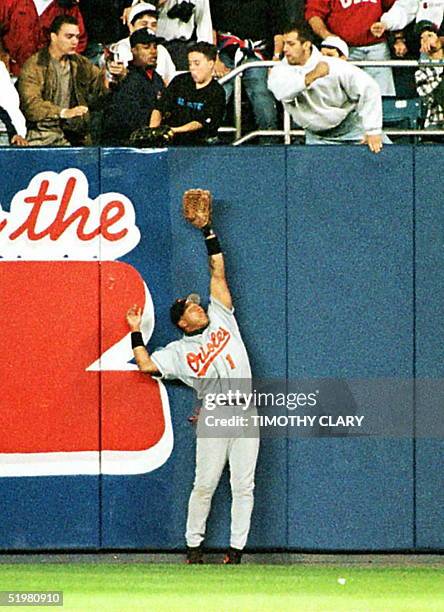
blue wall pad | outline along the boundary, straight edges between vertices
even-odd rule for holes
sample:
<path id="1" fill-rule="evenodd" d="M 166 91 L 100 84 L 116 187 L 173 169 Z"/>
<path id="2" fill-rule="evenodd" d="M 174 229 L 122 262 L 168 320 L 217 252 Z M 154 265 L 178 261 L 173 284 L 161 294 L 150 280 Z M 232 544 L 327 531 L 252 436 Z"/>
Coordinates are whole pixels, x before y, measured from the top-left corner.
<path id="1" fill-rule="evenodd" d="M 335 397 L 349 407 L 347 414 L 364 414 L 366 426 L 359 431 L 348 429 L 335 439 L 319 440 L 320 435 L 335 436 L 335 429 L 313 431 L 311 439 L 289 439 L 289 547 L 319 549 L 393 549 L 413 546 L 413 483 L 412 444 L 408 441 L 385 439 L 383 422 L 389 420 L 396 436 L 398 419 L 404 432 L 410 433 L 413 414 L 412 396 L 404 392 L 402 404 L 389 402 L 399 379 L 411 379 L 413 364 L 413 320 L 412 297 L 413 274 L 412 209 L 413 190 L 412 151 L 407 148 L 386 148 L 379 156 L 372 156 L 362 148 L 342 147 L 289 149 L 287 174 L 288 196 L 288 357 L 290 379 L 336 379 Z M 375 384 L 382 393 L 379 402 L 363 396 L 353 401 L 353 386 L 374 388 Z"/>
<path id="2" fill-rule="evenodd" d="M 415 152 L 416 211 L 416 293 L 415 298 L 416 320 L 416 432 L 417 436 L 416 451 L 416 543 L 418 548 L 430 550 L 444 547 L 444 421 L 443 417 L 444 375 L 444 319 L 442 315 L 444 283 L 444 213 L 441 194 L 444 188 L 444 179 L 439 170 L 443 153 L 441 147 L 417 148 Z"/>

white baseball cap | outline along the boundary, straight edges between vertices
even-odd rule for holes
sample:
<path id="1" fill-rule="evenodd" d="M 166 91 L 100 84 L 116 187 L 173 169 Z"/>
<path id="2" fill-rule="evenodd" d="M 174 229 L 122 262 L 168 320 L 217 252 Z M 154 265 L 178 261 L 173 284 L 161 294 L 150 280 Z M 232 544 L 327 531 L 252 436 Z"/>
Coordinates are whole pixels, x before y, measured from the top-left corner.
<path id="1" fill-rule="evenodd" d="M 321 47 L 325 47 L 337 49 L 339 52 L 347 58 L 349 57 L 349 51 L 347 43 L 339 37 L 335 36 L 327 36 L 321 44 Z"/>
<path id="2" fill-rule="evenodd" d="M 141 2 L 141 3 L 134 5 L 131 9 L 129 13 L 128 19 L 129 23 L 132 23 L 135 17 L 139 14 L 146 12 L 154 12 L 157 16 L 158 12 L 157 9 L 154 5 L 149 3 Z"/>

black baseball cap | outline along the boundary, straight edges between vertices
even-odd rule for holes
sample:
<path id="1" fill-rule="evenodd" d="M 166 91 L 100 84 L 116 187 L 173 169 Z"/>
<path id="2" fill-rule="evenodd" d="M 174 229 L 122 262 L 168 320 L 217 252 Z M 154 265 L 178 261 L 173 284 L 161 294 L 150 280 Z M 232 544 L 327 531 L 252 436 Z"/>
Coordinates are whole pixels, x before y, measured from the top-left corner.
<path id="1" fill-rule="evenodd" d="M 197 293 L 193 293 L 184 298 L 177 298 L 170 308 L 170 318 L 173 324 L 177 326 L 178 322 L 182 317 L 186 308 L 186 306 L 190 303 L 200 304 L 200 297 Z"/>
<path id="2" fill-rule="evenodd" d="M 417 36 L 419 36 L 425 31 L 431 31 L 437 33 L 438 33 L 438 29 L 437 25 L 429 21 L 425 20 L 422 20 L 415 24 L 414 30 Z"/>
<path id="3" fill-rule="evenodd" d="M 147 29 L 143 28 L 138 30 L 137 30 L 131 34 L 130 39 L 130 47 L 133 48 L 138 44 L 145 44 L 158 43 L 158 37 Z"/>

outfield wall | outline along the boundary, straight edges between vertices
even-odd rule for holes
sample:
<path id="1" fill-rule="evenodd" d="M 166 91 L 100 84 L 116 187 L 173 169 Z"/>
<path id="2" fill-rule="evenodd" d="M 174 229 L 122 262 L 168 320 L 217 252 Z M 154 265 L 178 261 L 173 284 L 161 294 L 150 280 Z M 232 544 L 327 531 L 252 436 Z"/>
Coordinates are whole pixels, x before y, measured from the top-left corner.
<path id="1" fill-rule="evenodd" d="M 149 347 L 161 346 L 177 336 L 168 319 L 168 306 L 174 298 L 194 290 L 206 296 L 208 284 L 207 262 L 200 235 L 180 218 L 181 193 L 192 186 L 211 189 L 215 198 L 214 219 L 222 240 L 237 316 L 257 377 L 330 380 L 330 397 L 340 403 L 352 398 L 355 413 L 365 413 L 373 427 L 356 430 L 315 429 L 263 440 L 256 478 L 256 501 L 249 548 L 322 551 L 443 550 L 444 542 L 443 346 L 444 216 L 441 200 L 444 179 L 438 171 L 442 147 L 386 147 L 380 155 L 371 155 L 365 147 L 275 147 L 176 149 L 149 152 L 126 149 L 39 150 L 0 149 L 0 244 L 2 355 L 0 371 L 3 436 L 0 445 L 0 550 L 77 549 L 182 550 L 187 502 L 194 474 L 194 432 L 186 421 L 195 403 L 191 391 L 177 384 L 158 385 L 127 366 L 131 356 L 123 314 L 131 303 L 141 303 L 156 317 Z M 228 543 L 230 499 L 226 473 L 214 499 L 208 530 L 207 546 L 221 549 Z"/>

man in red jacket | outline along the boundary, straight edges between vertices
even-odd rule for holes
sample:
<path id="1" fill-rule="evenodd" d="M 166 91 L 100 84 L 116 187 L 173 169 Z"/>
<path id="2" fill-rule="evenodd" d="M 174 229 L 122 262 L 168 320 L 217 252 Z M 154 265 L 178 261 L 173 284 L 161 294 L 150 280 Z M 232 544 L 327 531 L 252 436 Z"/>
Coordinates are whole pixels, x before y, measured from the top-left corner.
<path id="1" fill-rule="evenodd" d="M 9 68 L 12 75 L 18 76 L 25 61 L 36 52 L 49 44 L 49 33 L 51 25 L 55 18 L 61 15 L 70 15 L 76 18 L 80 29 L 80 37 L 77 52 L 81 52 L 86 48 L 87 40 L 84 24 L 78 5 L 78 0 L 0 0 L 0 57 Z"/>
<path id="2" fill-rule="evenodd" d="M 414 19 L 417 0 L 373 0 L 369 1 L 353 0 L 307 0 L 305 14 L 305 18 L 309 23 L 314 32 L 322 39 L 332 36 L 340 37 L 350 48 L 349 59 L 358 61 L 379 60 L 387 60 L 391 59 L 389 48 L 387 42 L 380 32 L 376 32 L 372 26 L 377 23 L 383 23 L 386 30 L 401 30 Z M 382 67 L 364 68 L 379 84 L 382 95 L 395 96 L 394 82 L 391 69 Z"/>

